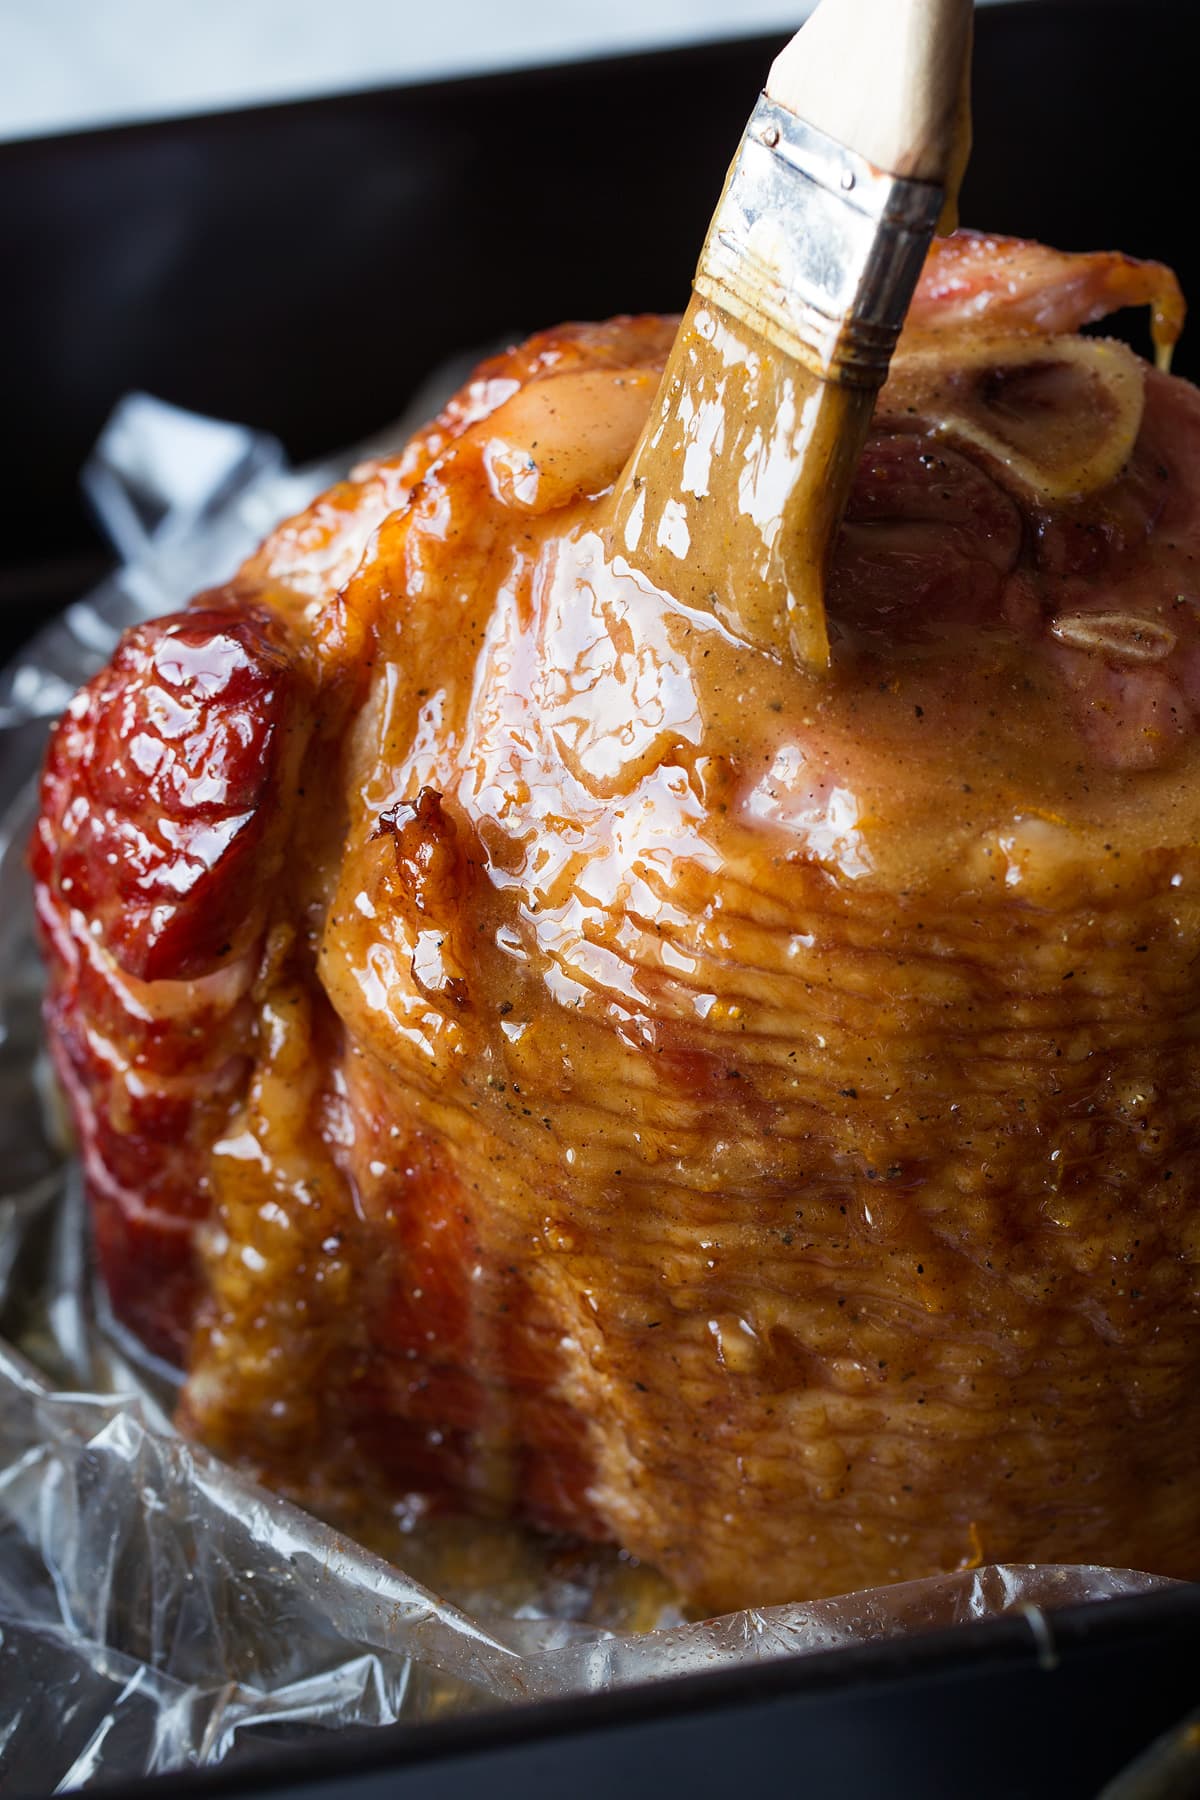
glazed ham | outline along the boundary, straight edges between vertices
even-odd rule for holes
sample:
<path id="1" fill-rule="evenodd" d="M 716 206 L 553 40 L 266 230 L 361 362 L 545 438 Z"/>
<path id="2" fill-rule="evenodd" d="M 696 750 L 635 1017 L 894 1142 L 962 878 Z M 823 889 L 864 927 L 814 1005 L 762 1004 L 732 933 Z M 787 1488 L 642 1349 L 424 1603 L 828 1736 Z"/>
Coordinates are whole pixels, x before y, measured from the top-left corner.
<path id="1" fill-rule="evenodd" d="M 1151 303 L 1165 344 L 1183 316 L 1174 280 L 1160 267 L 963 234 L 934 248 L 860 470 L 828 583 L 832 671 L 817 676 L 742 643 L 708 610 L 655 590 L 613 543 L 613 491 L 652 403 L 674 324 L 645 317 L 550 332 L 491 362 L 399 458 L 369 464 L 277 532 L 224 589 L 133 633 L 69 709 L 50 746 L 33 854 L 53 1053 L 76 1120 L 102 1265 L 119 1317 L 184 1371 L 183 1426 L 291 1494 L 343 1517 L 379 1498 L 505 1514 L 619 1544 L 656 1564 L 702 1609 L 816 1596 L 991 1560 L 1119 1563 L 1200 1576 L 1200 761 L 1200 395 L 1079 327 L 1124 304 Z"/>

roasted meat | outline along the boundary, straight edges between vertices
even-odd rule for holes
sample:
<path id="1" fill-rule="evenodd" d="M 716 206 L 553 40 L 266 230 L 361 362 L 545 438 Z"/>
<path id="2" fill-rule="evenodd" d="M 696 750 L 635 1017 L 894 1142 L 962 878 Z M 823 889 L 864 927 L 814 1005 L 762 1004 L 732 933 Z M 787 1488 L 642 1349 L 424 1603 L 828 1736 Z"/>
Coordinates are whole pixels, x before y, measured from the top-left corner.
<path id="1" fill-rule="evenodd" d="M 226 586 L 131 634 L 69 709 L 50 744 L 33 853 L 51 1045 L 77 1126 L 102 1269 L 121 1320 L 185 1372 L 184 1427 L 286 1491 L 330 1512 L 412 1496 L 619 1541 L 708 1609 L 821 1595 L 993 1559 L 1108 1562 L 1200 1577 L 1200 394 L 1081 327 L 1119 306 L 1150 302 L 1165 344 L 1182 316 L 1174 281 L 1161 267 L 964 234 L 934 247 L 860 470 L 829 578 L 830 673 L 817 676 L 747 646 L 701 601 L 660 593 L 629 564 L 611 529 L 614 488 L 653 402 L 673 322 L 644 316 L 551 331 L 490 362 L 401 456 L 368 464 L 276 532 Z M 697 455 L 720 453 L 719 421 L 697 422 Z"/>

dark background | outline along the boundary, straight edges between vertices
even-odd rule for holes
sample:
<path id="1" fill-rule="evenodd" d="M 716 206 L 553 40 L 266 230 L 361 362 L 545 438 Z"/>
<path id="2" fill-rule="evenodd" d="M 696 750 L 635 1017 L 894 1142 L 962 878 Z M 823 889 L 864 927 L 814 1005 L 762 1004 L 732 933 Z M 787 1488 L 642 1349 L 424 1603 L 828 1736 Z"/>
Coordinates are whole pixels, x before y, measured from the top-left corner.
<path id="1" fill-rule="evenodd" d="M 723 173 L 779 40 L 770 38 L 0 145 L 0 330 L 5 458 L 0 546 L 0 654 L 100 571 L 104 554 L 78 493 L 77 473 L 111 406 L 129 388 L 274 431 L 297 459 L 356 441 L 395 415 L 429 368 L 461 349 L 570 318 L 680 307 Z M 1189 193 L 1198 106 L 1187 36 L 1188 0 L 1024 0 L 979 12 L 975 66 L 975 149 L 964 193 L 964 220 L 1077 248 L 1114 246 L 1174 262 L 1187 287 L 1200 292 L 1197 237 Z M 1200 373 L 1200 335 L 1184 342 L 1177 368 Z"/>

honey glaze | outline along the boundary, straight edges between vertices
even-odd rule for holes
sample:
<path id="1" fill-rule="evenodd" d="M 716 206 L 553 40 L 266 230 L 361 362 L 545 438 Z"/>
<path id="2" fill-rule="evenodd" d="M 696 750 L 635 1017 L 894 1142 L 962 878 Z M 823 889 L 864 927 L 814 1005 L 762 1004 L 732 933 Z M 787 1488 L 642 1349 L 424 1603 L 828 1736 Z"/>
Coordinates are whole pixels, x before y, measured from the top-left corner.
<path id="1" fill-rule="evenodd" d="M 291 629 L 318 692 L 310 750 L 275 798 L 289 857 L 270 880 L 247 1082 L 200 1161 L 213 1207 L 198 1246 L 207 1300 L 190 1351 L 184 1423 L 289 1491 L 347 1520 L 452 1505 L 617 1543 L 662 1571 L 702 1610 L 828 1594 L 990 1559 L 1092 1561 L 1200 1575 L 1200 1386 L 1198 1382 L 1200 811 L 1194 707 L 1200 704 L 1200 398 L 1147 369 L 1135 443 L 1115 479 L 1058 501 L 950 421 L 880 404 L 828 574 L 829 669 L 759 642 L 738 611 L 740 551 L 732 552 L 728 605 L 634 565 L 617 480 L 652 402 L 671 326 L 636 320 L 546 335 L 492 369 L 405 459 L 408 504 L 384 511 L 353 578 L 298 600 L 289 570 L 310 521 L 283 528 L 242 579 Z M 82 1048 L 72 1064 L 87 1143 L 89 1116 L 111 1105 Z M 46 831 L 40 875 L 46 916 L 71 928 Z M 1080 258 L 1068 266 L 1077 310 L 1094 302 Z M 92 1004 L 61 975 L 64 1015 Z M 748 537 L 755 585 L 767 551 Z"/>
<path id="2" fill-rule="evenodd" d="M 460 1456 L 459 1486 L 485 1503 L 593 1525 L 592 1500 L 558 1490 L 570 1469 L 622 1524 L 641 1474 L 691 1522 L 703 1505 L 681 1447 L 709 1420 L 732 1523 L 746 1485 L 869 1519 L 885 1415 L 980 1430 L 1008 1420 L 1018 1464 L 1032 1428 L 1020 1415 L 1025 1356 L 1071 1362 L 1057 1335 L 1082 1314 L 1107 1342 L 1137 1331 L 1137 1305 L 1094 1277 L 1111 1253 L 1095 1196 L 1074 1191 L 1097 1143 L 1124 1139 L 1121 1121 L 1145 1049 L 1129 1018 L 1159 1017 L 1195 927 L 1196 794 L 1190 740 L 1163 738 L 1155 769 L 1101 767 L 1070 710 L 1053 640 L 1034 653 L 1027 590 L 1042 581 L 1054 599 L 1080 577 L 1030 567 L 1019 506 L 964 457 L 904 434 L 869 453 L 831 593 L 834 677 L 818 677 L 744 644 L 714 614 L 651 586 L 623 557 L 604 495 L 534 516 L 495 495 L 493 433 L 473 466 L 470 446 L 409 524 L 405 563 L 457 604 L 452 635 L 436 607 L 378 622 L 380 675 L 351 743 L 352 827 L 322 940 L 320 977 L 348 1037 L 344 1077 L 358 1129 L 347 1155 L 360 1211 L 409 1240 L 382 1350 L 421 1370 L 402 1408 Z M 1158 1195 L 1120 1237 L 1120 1254 L 1164 1275 Z M 876 1520 L 875 1572 L 903 1570 L 916 1519 L 893 1525 Z M 934 520 L 876 507 L 874 480 L 894 504 L 903 479 L 936 493 Z M 896 618 L 895 566 L 916 576 L 933 559 L 917 620 Z M 1170 617 L 1191 550 L 1185 536 L 1163 568 L 1159 605 Z M 1160 506 L 1154 475 L 1137 472 L 1137 553 Z M 657 1535 L 649 1554 L 686 1571 L 693 1552 Z M 834 1460 L 843 1441 L 866 1464 L 856 1484 Z M 899 1397 L 881 1400 L 901 1334 Z M 1077 1386 L 1105 1385 L 1081 1348 Z M 542 416 L 527 461 L 551 457 Z M 397 1116 L 405 1118 L 403 1162 L 388 1153 Z M 1163 827 L 1175 834 L 1170 888 L 1162 861 Z M 706 1563 L 723 1520 L 703 1519 Z M 1064 1318 L 1044 1295 L 1075 1287 Z M 1048 941 L 1028 907 L 1055 910 Z M 853 1578 L 846 1562 L 818 1578 L 839 1586 Z M 864 1242 L 879 1261 L 861 1293 Z M 1166 940 L 1150 966 L 1136 942 Z M 1152 394 L 1144 456 L 1156 456 Z M 883 563 L 890 611 L 872 585 Z M 399 1404 L 370 1391 L 373 1415 Z"/>

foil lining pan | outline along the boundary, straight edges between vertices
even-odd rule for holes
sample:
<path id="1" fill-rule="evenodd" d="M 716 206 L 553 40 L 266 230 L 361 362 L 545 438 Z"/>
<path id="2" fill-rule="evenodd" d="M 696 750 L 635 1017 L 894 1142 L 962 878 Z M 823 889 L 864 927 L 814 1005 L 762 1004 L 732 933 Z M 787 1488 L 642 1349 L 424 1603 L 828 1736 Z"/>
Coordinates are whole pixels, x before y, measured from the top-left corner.
<path id="1" fill-rule="evenodd" d="M 84 1201 L 40 1041 L 40 976 L 25 858 L 38 768 L 51 722 L 134 622 L 180 607 L 192 593 L 226 578 L 265 533 L 352 466 L 355 456 L 293 471 L 274 439 L 132 394 L 114 412 L 84 473 L 84 485 L 122 560 L 116 575 L 43 629 L 0 678 L 0 1791 L 42 1794 L 217 1762 L 268 1757 L 332 1731 L 423 1721 L 767 1658 L 870 1642 L 1021 1611 L 1042 1651 L 1053 1650 L 1053 1609 L 1075 1602 L 1146 1593 L 1171 1584 L 1138 1571 L 995 1565 L 841 1597 L 686 1624 L 661 1585 L 615 1580 L 629 1571 L 527 1539 L 502 1582 L 488 1577 L 497 1560 L 462 1554 L 480 1527 L 461 1525 L 452 1556 L 398 1530 L 385 1558 L 265 1491 L 172 1431 L 173 1380 L 121 1334 L 90 1271 Z M 444 371 L 371 453 L 400 442 L 466 374 L 469 362 Z"/>

